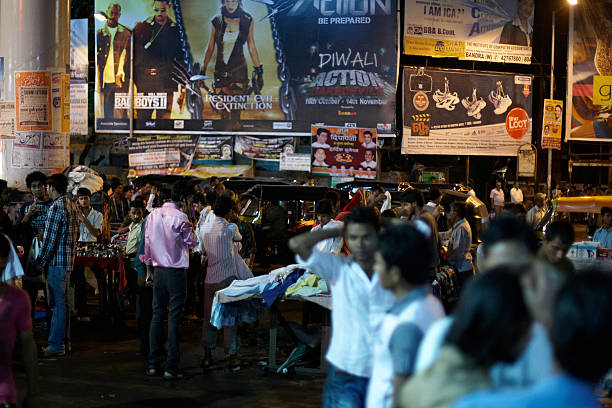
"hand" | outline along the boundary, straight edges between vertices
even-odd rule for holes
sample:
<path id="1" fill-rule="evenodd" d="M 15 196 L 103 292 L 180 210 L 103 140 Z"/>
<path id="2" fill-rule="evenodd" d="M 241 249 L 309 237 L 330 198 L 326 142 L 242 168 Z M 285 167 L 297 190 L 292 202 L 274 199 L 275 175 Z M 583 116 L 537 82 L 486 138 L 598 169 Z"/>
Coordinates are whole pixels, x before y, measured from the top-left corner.
<path id="1" fill-rule="evenodd" d="M 77 219 L 81 222 L 85 222 L 86 219 L 81 211 L 79 211 L 81 210 L 77 211 Z"/>
<path id="2" fill-rule="evenodd" d="M 122 81 L 123 83 L 125 80 L 125 74 L 122 72 L 116 73 L 115 84 L 119 89 L 122 85 Z"/>
<path id="3" fill-rule="evenodd" d="M 263 89 L 264 84 L 263 75 L 263 65 L 258 66 L 260 67 L 254 67 L 254 69 L 252 79 L 252 87 L 255 94 L 260 94 L 262 89 Z"/>

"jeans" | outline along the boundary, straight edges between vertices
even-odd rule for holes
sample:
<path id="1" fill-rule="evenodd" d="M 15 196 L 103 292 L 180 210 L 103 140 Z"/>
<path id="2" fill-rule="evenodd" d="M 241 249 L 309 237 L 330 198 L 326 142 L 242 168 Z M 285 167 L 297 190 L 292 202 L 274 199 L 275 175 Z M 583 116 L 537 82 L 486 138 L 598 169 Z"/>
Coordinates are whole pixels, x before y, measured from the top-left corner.
<path id="1" fill-rule="evenodd" d="M 67 299 L 67 291 L 70 274 L 61 268 L 50 266 L 48 267 L 47 287 L 49 306 L 53 311 L 48 340 L 48 347 L 54 351 L 63 351 L 70 342 L 70 314 Z"/>
<path id="2" fill-rule="evenodd" d="M 232 277 L 218 283 L 209 283 L 205 284 L 204 295 L 204 317 L 202 343 L 203 348 L 213 350 L 217 347 L 217 338 L 218 330 L 210 323 L 213 301 L 216 292 L 227 287 L 236 279 Z M 223 326 L 223 337 L 225 354 L 236 355 L 239 350 L 239 345 L 237 329 L 237 325 L 232 326 Z"/>
<path id="3" fill-rule="evenodd" d="M 335 366 L 330 365 L 326 382 L 323 393 L 323 406 L 326 408 L 357 408 L 364 407 L 368 388 L 369 378 L 356 376 L 345 372 L 339 371 Z"/>
<path id="4" fill-rule="evenodd" d="M 166 371 L 174 372 L 178 369 L 179 355 L 178 329 L 182 315 L 186 292 L 186 270 L 177 268 L 167 268 L 155 267 L 153 279 L 153 312 L 149 334 L 150 347 L 149 358 L 149 365 L 157 367 L 161 366 L 161 353 L 162 345 L 161 332 L 165 310 L 168 306 L 168 337 L 166 367 Z"/>

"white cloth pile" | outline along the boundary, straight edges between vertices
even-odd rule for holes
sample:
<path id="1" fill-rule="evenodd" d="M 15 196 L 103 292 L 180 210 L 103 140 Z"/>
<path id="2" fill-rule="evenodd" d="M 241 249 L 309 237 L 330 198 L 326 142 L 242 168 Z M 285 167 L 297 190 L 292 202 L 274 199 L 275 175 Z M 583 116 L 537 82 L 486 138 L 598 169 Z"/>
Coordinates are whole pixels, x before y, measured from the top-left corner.
<path id="1" fill-rule="evenodd" d="M 103 181 L 96 171 L 93 170 L 86 166 L 76 166 L 68 175 L 69 182 L 68 187 L 68 192 L 75 196 L 79 188 L 87 188 L 92 194 L 101 190 L 103 186 Z"/>

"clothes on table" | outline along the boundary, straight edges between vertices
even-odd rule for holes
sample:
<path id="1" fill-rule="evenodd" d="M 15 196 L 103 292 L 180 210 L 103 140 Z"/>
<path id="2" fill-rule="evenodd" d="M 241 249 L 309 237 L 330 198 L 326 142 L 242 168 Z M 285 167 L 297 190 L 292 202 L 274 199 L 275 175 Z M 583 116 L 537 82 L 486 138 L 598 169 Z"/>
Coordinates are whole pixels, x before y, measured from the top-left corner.
<path id="1" fill-rule="evenodd" d="M 301 296 L 305 297 L 329 293 L 329 291 L 326 282 L 318 276 L 309 272 L 306 272 L 299 278 L 297 282 L 290 286 L 285 292 L 285 296 Z"/>
<path id="2" fill-rule="evenodd" d="M 268 288 L 264 290 L 261 294 L 262 297 L 268 306 L 272 306 L 272 305 L 276 300 L 284 295 L 286 290 L 295 283 L 304 274 L 305 270 L 300 268 L 295 270 L 289 275 L 279 284 Z"/>

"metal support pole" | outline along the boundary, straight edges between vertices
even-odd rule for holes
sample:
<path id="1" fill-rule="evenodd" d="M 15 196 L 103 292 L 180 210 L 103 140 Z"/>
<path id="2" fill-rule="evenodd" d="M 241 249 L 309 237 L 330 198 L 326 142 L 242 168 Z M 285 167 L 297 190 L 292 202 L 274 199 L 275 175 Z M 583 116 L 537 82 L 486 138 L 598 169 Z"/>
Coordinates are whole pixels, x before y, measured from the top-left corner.
<path id="1" fill-rule="evenodd" d="M 551 54 L 550 93 L 550 99 L 554 99 L 554 73 L 555 51 L 555 33 L 556 17 L 556 13 L 553 9 L 552 14 L 552 27 L 551 50 Z M 551 181 L 552 173 L 552 149 L 549 148 L 548 151 L 547 176 L 547 196 L 551 198 L 551 189 L 552 179 Z"/>
<path id="2" fill-rule="evenodd" d="M 469 185 L 470 185 L 470 155 L 466 156 L 466 186 Z M 475 186 L 471 186 L 472 188 Z"/>
<path id="3" fill-rule="evenodd" d="M 132 138 L 134 133 L 134 108 L 135 110 L 134 101 L 134 81 L 133 76 L 134 54 L 134 33 L 130 31 L 130 69 L 129 92 L 130 107 L 129 122 L 130 120 L 129 127 L 129 137 Z"/>

